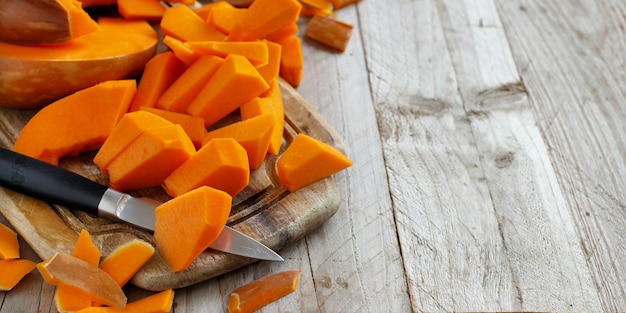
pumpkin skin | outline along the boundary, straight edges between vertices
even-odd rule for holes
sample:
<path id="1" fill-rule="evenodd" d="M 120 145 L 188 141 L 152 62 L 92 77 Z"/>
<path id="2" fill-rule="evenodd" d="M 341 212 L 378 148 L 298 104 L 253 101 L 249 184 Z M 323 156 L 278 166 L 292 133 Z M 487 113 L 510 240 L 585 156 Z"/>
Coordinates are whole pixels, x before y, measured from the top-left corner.
<path id="1" fill-rule="evenodd" d="M 37 109 L 75 92 L 105 81 L 122 79 L 134 77 L 140 73 L 149 59 L 155 54 L 158 42 L 158 36 L 154 29 L 145 21 L 130 21 L 117 18 L 101 18 L 98 23 L 98 30 L 61 44 L 41 46 L 23 46 L 0 42 L 0 106 L 21 109 Z"/>

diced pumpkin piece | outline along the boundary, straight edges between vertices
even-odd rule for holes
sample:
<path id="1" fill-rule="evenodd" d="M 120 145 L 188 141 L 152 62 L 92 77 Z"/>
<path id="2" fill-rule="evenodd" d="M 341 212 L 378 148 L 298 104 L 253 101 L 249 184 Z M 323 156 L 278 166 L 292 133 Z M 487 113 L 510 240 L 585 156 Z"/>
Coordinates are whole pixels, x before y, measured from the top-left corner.
<path id="1" fill-rule="evenodd" d="M 135 19 L 156 20 L 160 20 L 163 16 L 166 9 L 159 0 L 118 0 L 117 3 L 119 13 L 126 19 Z"/>
<path id="2" fill-rule="evenodd" d="M 216 56 L 202 56 L 194 62 L 181 74 L 179 78 L 170 85 L 157 101 L 156 107 L 162 109 L 170 111 L 185 113 L 189 105 L 224 62 L 224 59 Z"/>
<path id="3" fill-rule="evenodd" d="M 269 275 L 253 281 L 234 290 L 229 294 L 228 307 L 228 313 L 250 313 L 258 310 L 266 305 L 283 297 L 295 291 L 297 287 L 300 275 L 300 270 L 290 270 Z"/>
<path id="4" fill-rule="evenodd" d="M 199 58 L 199 54 L 194 51 L 184 42 L 180 40 L 170 36 L 166 35 L 163 39 L 163 43 L 172 50 L 172 51 L 181 61 L 187 65 L 191 65 Z"/>
<path id="5" fill-rule="evenodd" d="M 301 46 L 301 41 L 299 37 L 294 35 L 283 38 L 279 43 L 282 47 L 280 71 L 280 76 L 292 86 L 294 87 L 298 87 L 302 78 L 303 64 L 303 58 Z"/>
<path id="6" fill-rule="evenodd" d="M 207 13 L 206 22 L 213 25 L 216 29 L 220 30 L 223 34 L 229 34 L 232 30 L 235 24 L 245 18 L 246 8 L 239 8 L 234 6 L 230 3 L 226 1 L 220 1 L 213 3 L 213 5 L 207 8 Z"/>
<path id="7" fill-rule="evenodd" d="M 136 90 L 136 82 L 132 80 L 122 80 L 120 81 L 108 81 L 80 91 L 59 100 L 47 106 L 39 111 L 29 120 L 20 133 L 13 147 L 14 151 L 27 155 L 52 164 L 57 165 L 60 157 L 74 156 L 86 151 L 98 149 L 104 142 L 114 127 L 129 107 Z"/>
<path id="8" fill-rule="evenodd" d="M 160 186 L 168 175 L 196 152 L 195 147 L 180 125 L 173 125 L 156 129 L 150 129 L 143 132 L 122 151 L 109 165 L 109 174 L 110 186 L 114 189 L 125 191 Z"/>
<path id="9" fill-rule="evenodd" d="M 146 111 L 159 116 L 175 124 L 179 124 L 184 130 L 191 140 L 196 148 L 201 148 L 203 138 L 207 131 L 204 125 L 204 120 L 198 117 L 192 116 L 188 114 L 170 111 L 165 110 L 156 108 L 146 107 L 141 108 Z"/>
<path id="10" fill-rule="evenodd" d="M 271 86 L 274 81 L 279 77 L 282 51 L 282 46 L 274 42 L 268 41 L 264 41 L 267 45 L 268 49 L 268 61 L 266 65 L 260 66 L 257 67 L 257 70 L 267 83 Z"/>
<path id="11" fill-rule="evenodd" d="M 248 119 L 233 123 L 211 131 L 206 134 L 203 141 L 205 144 L 216 138 L 233 138 L 243 146 L 248 155 L 249 164 L 250 170 L 256 170 L 261 166 L 266 157 L 274 126 L 275 120 L 273 114 L 265 114 Z"/>
<path id="12" fill-rule="evenodd" d="M 81 293 L 76 293 L 72 288 L 68 288 L 64 286 L 57 286 L 54 297 L 55 304 L 59 312 L 72 312 L 83 308 L 88 307 L 92 304 L 92 297 Z M 93 242 L 90 235 L 87 230 L 82 229 L 79 235 L 71 255 L 97 267 L 99 265 L 100 257 L 100 252 L 97 246 Z"/>
<path id="13" fill-rule="evenodd" d="M 225 35 L 216 29 L 211 25 L 202 20 L 194 11 L 187 6 L 183 5 L 168 7 L 160 22 L 161 29 L 164 35 L 173 37 L 182 41 L 198 41 L 221 40 L 225 39 Z"/>
<path id="14" fill-rule="evenodd" d="M 268 35 L 288 24 L 295 23 L 299 16 L 302 5 L 296 0 L 255 0 L 246 10 L 245 16 L 235 24 L 231 32 L 228 37 L 228 40 L 235 41 L 245 41 L 263 39 Z"/>
<path id="15" fill-rule="evenodd" d="M 269 86 L 258 72 L 246 58 L 242 56 L 231 54 L 226 57 L 222 65 L 217 70 L 187 108 L 187 112 L 192 115 L 202 117 L 205 121 L 205 126 L 210 126 L 238 108 L 245 103 L 269 89 Z"/>
<path id="16" fill-rule="evenodd" d="M 298 33 L 299 29 L 298 25 L 296 23 L 292 23 L 286 25 L 266 36 L 265 39 L 269 41 L 275 42 L 279 42 L 285 38 L 291 36 L 295 35 Z"/>
<path id="17" fill-rule="evenodd" d="M 267 152 L 274 155 L 277 155 L 282 144 L 284 125 L 284 107 L 278 80 L 274 80 L 268 93 L 265 94 L 264 97 L 258 97 L 239 107 L 242 120 L 246 120 L 258 116 L 265 114 L 273 115 L 274 121 L 270 141 Z"/>
<path id="18" fill-rule="evenodd" d="M 324 178 L 328 177 L 335 173 L 351 166 L 352 162 L 340 151 L 330 145 L 302 133 L 299 133 L 281 156 L 277 162 L 278 175 L 282 183 L 286 189 L 292 192 Z"/>
<path id="19" fill-rule="evenodd" d="M 37 268 L 46 282 L 56 286 L 64 286 L 71 289 L 76 292 L 93 298 L 96 302 L 119 308 L 124 308 L 127 302 L 127 298 L 119 285 L 105 272 L 99 268 L 66 253 L 57 253 L 47 260 L 37 264 Z"/>
<path id="20" fill-rule="evenodd" d="M 243 56 L 247 58 L 254 67 L 259 66 L 266 65 L 268 62 L 269 53 L 267 44 L 263 41 L 238 41 L 237 42 L 231 41 L 193 41 L 187 42 L 188 46 L 197 53 L 201 55 L 215 55 L 224 58 L 231 54 L 235 54 Z"/>
<path id="21" fill-rule="evenodd" d="M 133 77 L 140 73 L 146 63 L 154 54 L 159 39 L 157 33 L 145 20 L 127 20 L 120 18 L 110 18 L 100 17 L 98 21 L 98 30 L 82 36 L 60 45 L 21 46 L 0 42 L 0 106 L 16 108 L 40 108 L 54 101 L 104 81 L 117 80 Z"/>
<path id="22" fill-rule="evenodd" d="M 202 186 L 185 194 L 168 201 L 154 209 L 156 218 L 154 236 L 157 248 L 174 273 L 185 269 L 207 248 L 215 241 L 223 229 L 230 213 L 232 202 L 232 197 L 223 191 L 206 186 Z"/>
<path id="23" fill-rule="evenodd" d="M 167 51 L 156 55 L 147 63 L 140 81 L 139 82 L 136 93 L 130 106 L 129 111 L 136 111 L 143 107 L 154 107 L 158 99 L 169 87 L 186 69 L 186 65 L 171 51 Z"/>
<path id="24" fill-rule="evenodd" d="M 153 246 L 139 239 L 134 239 L 124 244 L 121 245 L 111 252 L 100 264 L 100 268 L 114 279 L 119 286 L 124 286 L 152 256 L 155 250 Z"/>
<path id="25" fill-rule="evenodd" d="M 35 268 L 36 264 L 35 262 L 25 259 L 13 259 L 9 260 L 0 260 L 0 291 L 8 291 L 14 288 L 22 279 L 25 275 L 29 273 Z"/>
<path id="26" fill-rule="evenodd" d="M 338 20 L 329 16 L 315 15 L 309 22 L 305 31 L 305 36 L 315 40 L 327 46 L 342 52 L 344 51 L 351 37 L 353 25 Z"/>
<path id="27" fill-rule="evenodd" d="M 163 183 L 163 187 L 170 197 L 177 197 L 193 189 L 203 186 L 209 186 L 226 192 L 232 196 L 236 195 L 247 186 L 249 182 L 250 170 L 247 153 L 245 149 L 233 138 L 216 138 L 204 145 L 198 152 L 170 174 Z"/>
<path id="28" fill-rule="evenodd" d="M 112 161 L 146 130 L 166 127 L 172 125 L 172 123 L 161 117 L 152 113 L 142 110 L 125 114 L 113 129 L 93 159 L 94 164 L 98 166 L 105 175 L 109 176 L 109 167 Z"/>
<path id="29" fill-rule="evenodd" d="M 71 0 L 54 0 L 52 1 L 0 1 L 0 40 L 18 45 L 39 45 L 63 43 L 97 30 L 97 23 L 83 10 L 79 1 Z"/>
<path id="30" fill-rule="evenodd" d="M 0 260 L 5 260 L 16 259 L 20 257 L 19 248 L 19 243 L 18 238 L 16 233 L 7 226 L 0 223 Z"/>
<path id="31" fill-rule="evenodd" d="M 171 312 L 174 298 L 174 289 L 167 289 L 162 291 L 138 300 L 128 303 L 124 309 L 117 309 L 113 307 L 88 307 L 77 311 L 77 313 L 139 313 L 143 312 L 156 313 L 167 313 Z"/>

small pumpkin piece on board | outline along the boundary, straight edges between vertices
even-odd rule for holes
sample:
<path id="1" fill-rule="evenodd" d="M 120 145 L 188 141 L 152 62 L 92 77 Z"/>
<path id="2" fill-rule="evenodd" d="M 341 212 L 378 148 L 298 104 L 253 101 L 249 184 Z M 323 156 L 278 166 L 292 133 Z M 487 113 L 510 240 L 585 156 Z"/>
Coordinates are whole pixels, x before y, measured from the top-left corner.
<path id="1" fill-rule="evenodd" d="M 187 108 L 187 112 L 192 115 L 202 117 L 205 121 L 205 126 L 210 126 L 237 109 L 243 104 L 266 91 L 269 86 L 251 63 L 245 57 L 234 54 L 230 54 L 225 58 L 224 62 L 217 70 Z"/>
<path id="2" fill-rule="evenodd" d="M 211 25 L 207 23 L 191 9 L 187 6 L 183 5 L 168 7 L 161 20 L 160 26 L 164 35 L 173 37 L 182 41 L 196 41 L 223 40 L 226 36 Z"/>
<path id="3" fill-rule="evenodd" d="M 282 48 L 280 71 L 280 76 L 292 86 L 295 87 L 299 86 L 302 78 L 303 66 L 304 62 L 303 58 L 300 37 L 293 35 L 284 38 L 277 42 Z"/>
<path id="4" fill-rule="evenodd" d="M 296 23 L 300 13 L 302 6 L 298 0 L 255 0 L 246 10 L 245 16 L 234 25 L 232 30 L 228 37 L 228 41 L 247 41 L 261 39 L 265 39 L 267 35 L 289 24 Z"/>
<path id="5" fill-rule="evenodd" d="M 209 186 L 226 192 L 233 197 L 246 187 L 249 183 L 250 169 L 246 150 L 233 138 L 216 138 L 207 143 L 194 155 L 169 175 L 163 183 L 163 187 L 168 194 L 174 198 L 180 196 L 193 189 L 203 186 Z"/>
<path id="6" fill-rule="evenodd" d="M 198 117 L 192 116 L 188 114 L 170 111 L 165 110 L 156 108 L 148 107 L 142 107 L 141 109 L 143 110 L 159 116 L 169 121 L 174 124 L 178 124 L 182 127 L 193 143 L 197 149 L 201 147 L 202 142 L 203 138 L 207 131 L 204 125 L 204 120 Z"/>
<path id="7" fill-rule="evenodd" d="M 19 248 L 19 242 L 16 233 L 7 226 L 0 223 L 0 260 L 7 260 L 16 259 L 20 257 Z"/>
<path id="8" fill-rule="evenodd" d="M 144 312 L 157 313 L 170 313 L 172 309 L 174 294 L 174 289 L 167 289 L 162 291 L 138 300 L 128 303 L 125 308 L 121 310 L 111 307 L 89 307 L 76 311 L 78 313 L 136 313 Z"/>
<path id="9" fill-rule="evenodd" d="M 305 32 L 305 36 L 315 40 L 327 46 L 335 49 L 341 52 L 344 52 L 351 37 L 353 26 L 349 24 L 328 16 L 318 15 L 314 15 L 307 25 Z"/>
<path id="10" fill-rule="evenodd" d="M 257 70 L 267 83 L 271 86 L 274 80 L 276 80 L 279 76 L 282 50 L 282 46 L 272 41 L 264 40 L 268 48 L 268 60 L 267 64 L 257 67 Z"/>
<path id="11" fill-rule="evenodd" d="M 180 125 L 173 124 L 162 128 L 146 130 L 133 141 L 110 163 L 108 171 L 111 188 L 122 191 L 126 191 L 160 186 L 168 175 L 196 152 L 195 147 Z"/>
<path id="12" fill-rule="evenodd" d="M 192 50 L 201 55 L 213 55 L 224 58 L 231 54 L 237 54 L 246 57 L 251 64 L 256 67 L 268 64 L 269 53 L 267 44 L 264 41 L 259 40 L 255 41 L 191 41 L 187 43 Z"/>
<path id="13" fill-rule="evenodd" d="M 216 29 L 220 30 L 223 34 L 229 34 L 232 30 L 235 24 L 244 18 L 246 13 L 246 8 L 239 8 L 226 1 L 219 1 L 213 3 L 207 10 L 206 22 L 213 25 Z"/>
<path id="14" fill-rule="evenodd" d="M 127 299 L 120 286 L 105 272 L 99 268 L 66 253 L 57 253 L 47 260 L 37 264 L 37 268 L 46 282 L 56 286 L 64 286 L 73 290 L 73 291 L 93 298 L 96 302 L 122 309 L 126 306 Z"/>
<path id="15" fill-rule="evenodd" d="M 126 19 L 160 20 L 163 16 L 166 9 L 159 0 L 118 0 L 117 3 L 119 13 Z"/>
<path id="16" fill-rule="evenodd" d="M 216 56 L 201 56 L 196 60 L 181 74 L 177 80 L 172 83 L 158 99 L 155 107 L 161 109 L 175 112 L 186 113 L 188 106 L 198 94 L 224 62 L 224 59 Z"/>
<path id="17" fill-rule="evenodd" d="M 55 0 L 51 1 L 0 1 L 0 40 L 18 45 L 42 45 L 63 43 L 91 32 L 95 31 L 98 27 L 95 21 L 83 10 L 79 1 L 71 0 Z"/>
<path id="18" fill-rule="evenodd" d="M 269 275 L 253 281 L 234 290 L 230 294 L 228 302 L 228 313 L 250 313 L 258 310 L 266 305 L 283 297 L 295 291 L 297 287 L 300 275 L 300 270 L 289 270 Z"/>
<path id="19" fill-rule="evenodd" d="M 57 286 L 54 296 L 55 304 L 59 312 L 72 312 L 90 306 L 93 299 L 87 295 L 75 292 L 72 288 L 68 288 L 64 286 Z M 100 252 L 97 246 L 93 242 L 90 235 L 87 230 L 82 229 L 79 235 L 71 255 L 97 267 L 99 265 L 100 257 Z"/>
<path id="20" fill-rule="evenodd" d="M 215 241 L 224 228 L 230 212 L 232 203 L 232 197 L 224 191 L 206 186 L 202 186 L 164 203 L 155 209 L 156 220 L 154 234 L 157 249 L 173 272 L 179 272 L 185 269 L 207 248 Z"/>
<path id="21" fill-rule="evenodd" d="M 165 127 L 173 124 L 162 117 L 146 111 L 142 110 L 125 114 L 111 132 L 95 156 L 93 161 L 105 175 L 109 176 L 109 166 L 114 159 L 132 142 L 146 130 Z"/>
<path id="22" fill-rule="evenodd" d="M 155 250 L 153 246 L 145 242 L 138 239 L 134 239 L 118 247 L 109 254 L 100 264 L 100 268 L 112 277 L 117 282 L 119 286 L 123 287 L 152 256 L 154 254 Z"/>
<path id="23" fill-rule="evenodd" d="M 143 107 L 154 107 L 158 99 L 167 89 L 186 69 L 186 65 L 171 51 L 156 54 L 146 65 L 143 74 L 139 82 L 136 93 L 130 106 L 129 111 L 136 111 Z"/>
<path id="24" fill-rule="evenodd" d="M 265 114 L 271 114 L 275 119 L 270 140 L 267 152 L 274 155 L 277 155 L 282 144 L 284 127 L 284 106 L 278 80 L 274 80 L 269 91 L 262 97 L 258 97 L 241 106 L 240 109 L 241 119 L 245 120 Z"/>
<path id="25" fill-rule="evenodd" d="M 281 156 L 277 162 L 277 169 L 279 178 L 286 189 L 292 192 L 331 175 L 344 169 L 349 167 L 353 164 L 342 152 L 328 144 L 300 132 L 294 139 Z"/>
<path id="26" fill-rule="evenodd" d="M 36 263 L 32 261 L 25 259 L 13 259 L 9 260 L 0 260 L 0 291 L 8 291 L 12 289 L 21 281 L 24 276 L 32 271 L 36 267 Z"/>
<path id="27" fill-rule="evenodd" d="M 262 165 L 267 153 L 275 123 L 275 119 L 273 114 L 265 114 L 237 122 L 218 128 L 207 133 L 202 141 L 205 145 L 215 138 L 233 138 L 247 151 L 250 170 L 256 170 Z"/>
<path id="28" fill-rule="evenodd" d="M 117 80 L 104 82 L 80 91 L 59 100 L 38 111 L 26 124 L 20 133 L 13 146 L 13 150 L 28 156 L 56 165 L 61 157 L 75 156 L 83 152 L 98 149 L 105 141 L 117 123 L 128 109 L 136 91 L 136 82 L 132 80 Z"/>
<path id="29" fill-rule="evenodd" d="M 184 42 L 178 39 L 171 36 L 166 35 L 163 39 L 163 43 L 184 63 L 189 66 L 195 62 L 199 58 L 199 54 L 194 51 Z"/>

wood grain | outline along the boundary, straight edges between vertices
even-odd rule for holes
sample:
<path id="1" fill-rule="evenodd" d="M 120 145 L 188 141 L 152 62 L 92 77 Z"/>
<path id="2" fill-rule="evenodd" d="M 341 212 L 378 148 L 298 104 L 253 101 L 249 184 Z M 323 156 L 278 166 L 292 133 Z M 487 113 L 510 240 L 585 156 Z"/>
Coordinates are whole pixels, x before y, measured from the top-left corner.
<path id="1" fill-rule="evenodd" d="M 337 213 L 313 232 L 280 250 L 284 263 L 258 262 L 199 284 L 177 290 L 175 312 L 224 311 L 229 291 L 260 276 L 286 269 L 302 269 L 301 281 L 295 293 L 265 307 L 261 312 L 435 312 L 468 311 L 626 312 L 626 141 L 626 89 L 626 5 L 620 0 L 545 1 L 533 0 L 486 0 L 478 1 L 422 0 L 364 1 L 337 11 L 337 18 L 354 25 L 353 36 L 345 53 L 337 53 L 304 38 L 305 72 L 298 90 L 344 139 L 346 151 L 356 165 L 334 177 L 341 199 Z M 0 313 L 23 304 L 50 312 L 49 290 L 43 287 L 40 295 L 23 290 L 7 293 L 0 301 Z M 38 288 L 36 283 L 21 288 Z"/>

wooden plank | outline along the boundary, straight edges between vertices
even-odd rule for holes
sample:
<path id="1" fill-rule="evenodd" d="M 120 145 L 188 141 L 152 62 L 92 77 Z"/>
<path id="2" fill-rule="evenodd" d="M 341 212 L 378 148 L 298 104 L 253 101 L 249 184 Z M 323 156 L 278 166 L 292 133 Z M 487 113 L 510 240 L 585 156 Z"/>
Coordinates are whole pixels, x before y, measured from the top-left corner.
<path id="1" fill-rule="evenodd" d="M 369 86 L 369 80 L 360 32 L 363 24 L 375 23 L 381 16 L 361 16 L 361 5 L 373 5 L 379 8 L 387 7 L 387 3 L 379 1 L 364 1 L 337 11 L 337 18 L 354 26 L 351 40 L 343 53 L 338 53 L 308 39 L 303 41 L 303 53 L 306 61 L 302 83 L 298 90 L 338 132 L 345 141 L 347 154 L 355 164 L 335 177 L 342 201 L 338 212 L 319 229 L 307 236 L 306 245 L 317 298 L 307 297 L 306 301 L 316 301 L 321 312 L 357 312 L 361 311 L 384 312 L 406 312 L 410 310 L 410 306 L 394 221 L 379 133 Z"/>
<path id="2" fill-rule="evenodd" d="M 571 283 L 578 283 L 587 292 L 580 296 L 590 305 L 573 310 L 588 311 L 620 312 L 626 310 L 626 285 L 624 281 L 626 274 L 626 211 L 624 205 L 626 186 L 625 142 L 626 130 L 623 126 L 626 115 L 624 108 L 626 77 L 626 48 L 624 38 L 626 8 L 623 1 L 554 2 L 528 1 L 497 1 L 513 54 L 530 97 L 530 101 L 537 125 L 546 143 L 550 160 L 556 174 L 557 184 L 563 192 L 563 202 L 559 214 L 572 217 L 572 240 L 582 246 L 582 260 L 574 265 L 588 268 L 589 277 L 582 276 L 580 271 L 570 271 Z"/>

